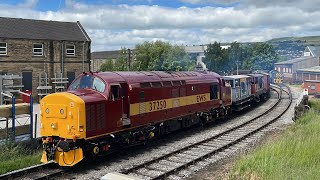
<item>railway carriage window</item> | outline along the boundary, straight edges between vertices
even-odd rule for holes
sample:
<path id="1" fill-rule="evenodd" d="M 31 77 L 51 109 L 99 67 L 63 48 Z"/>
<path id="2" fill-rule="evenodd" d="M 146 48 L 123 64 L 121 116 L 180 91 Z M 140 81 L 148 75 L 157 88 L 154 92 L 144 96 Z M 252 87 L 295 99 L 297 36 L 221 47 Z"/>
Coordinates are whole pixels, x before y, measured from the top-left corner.
<path id="1" fill-rule="evenodd" d="M 232 80 L 226 80 L 227 85 L 228 83 L 233 89 L 234 87 L 234 81 Z"/>
<path id="2" fill-rule="evenodd" d="M 143 88 L 150 88 L 151 86 L 152 85 L 148 82 L 143 82 L 145 83 L 140 83 L 140 87 Z"/>
<path id="3" fill-rule="evenodd" d="M 171 87 L 172 85 L 171 81 L 164 81 L 163 84 L 164 87 Z"/>
<path id="4" fill-rule="evenodd" d="M 162 86 L 161 82 L 152 82 L 151 85 L 152 83 L 152 87 L 159 88 L 157 87 L 162 87 Z"/>
<path id="5" fill-rule="evenodd" d="M 105 85 L 103 81 L 98 78 L 94 78 L 93 83 L 93 89 L 94 89 L 102 93 L 105 91 Z"/>
<path id="6" fill-rule="evenodd" d="M 241 82 L 241 90 L 242 94 L 245 94 L 247 89 L 246 87 L 246 83 L 245 82 Z"/>
<path id="7" fill-rule="evenodd" d="M 225 86 L 225 81 L 226 80 L 222 79 L 222 86 Z"/>
<path id="8" fill-rule="evenodd" d="M 239 80 L 235 80 L 235 87 L 239 87 Z"/>
<path id="9" fill-rule="evenodd" d="M 109 98 L 112 100 L 119 99 L 120 98 L 119 89 L 119 85 L 111 85 L 110 89 L 110 93 Z"/>
<path id="10" fill-rule="evenodd" d="M 185 85 L 186 84 L 185 80 L 182 80 L 181 83 L 181 85 Z"/>
<path id="11" fill-rule="evenodd" d="M 217 99 L 218 99 L 218 95 L 219 91 L 218 85 L 210 85 L 210 100 Z"/>
<path id="12" fill-rule="evenodd" d="M 259 88 L 262 88 L 263 86 L 263 79 L 261 78 L 258 79 Z"/>

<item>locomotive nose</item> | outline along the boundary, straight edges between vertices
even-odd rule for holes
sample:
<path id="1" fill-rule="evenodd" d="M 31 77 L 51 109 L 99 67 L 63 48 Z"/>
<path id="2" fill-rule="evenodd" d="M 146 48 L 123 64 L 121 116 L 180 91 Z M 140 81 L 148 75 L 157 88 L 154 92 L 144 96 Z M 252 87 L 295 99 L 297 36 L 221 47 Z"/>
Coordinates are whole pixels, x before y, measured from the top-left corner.
<path id="1" fill-rule="evenodd" d="M 64 92 L 66 93 L 56 93 L 48 95 L 40 101 L 40 110 L 41 108 L 40 119 L 41 123 L 40 128 L 41 136 L 57 136 L 61 138 L 66 139 L 85 138 L 85 104 L 83 100 L 77 96 L 73 94 Z"/>

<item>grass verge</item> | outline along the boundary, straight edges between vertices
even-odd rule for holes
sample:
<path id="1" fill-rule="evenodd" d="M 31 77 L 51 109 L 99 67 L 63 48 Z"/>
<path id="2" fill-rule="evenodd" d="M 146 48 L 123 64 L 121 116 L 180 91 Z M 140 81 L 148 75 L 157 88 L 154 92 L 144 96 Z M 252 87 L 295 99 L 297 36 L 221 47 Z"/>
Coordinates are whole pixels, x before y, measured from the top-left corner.
<path id="1" fill-rule="evenodd" d="M 15 170 L 38 164 L 40 163 L 41 153 L 39 149 L 38 148 L 34 149 L 33 147 L 28 144 L 18 145 L 10 144 L 6 144 L 8 145 L 1 145 L 0 148 L 0 174 L 2 174 Z"/>
<path id="2" fill-rule="evenodd" d="M 231 179 L 319 179 L 320 175 L 320 116 L 319 112 L 320 108 L 320 100 L 311 100 L 310 103 L 313 108 L 296 122 L 292 127 L 287 130 L 277 138 L 270 140 L 255 151 L 254 153 L 247 155 L 239 160 L 233 168 L 229 177 Z"/>

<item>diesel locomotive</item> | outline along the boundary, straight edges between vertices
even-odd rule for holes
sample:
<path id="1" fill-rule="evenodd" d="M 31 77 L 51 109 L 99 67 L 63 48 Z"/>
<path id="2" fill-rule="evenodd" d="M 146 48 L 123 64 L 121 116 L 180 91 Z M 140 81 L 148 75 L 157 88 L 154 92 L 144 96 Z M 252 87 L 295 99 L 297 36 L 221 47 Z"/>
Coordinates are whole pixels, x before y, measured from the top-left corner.
<path id="1" fill-rule="evenodd" d="M 72 166 L 78 163 L 86 156 L 107 153 L 117 149 L 146 143 L 153 138 L 167 134 L 174 131 L 202 123 L 203 124 L 225 116 L 233 111 L 239 111 L 252 103 L 268 97 L 270 89 L 270 83 L 268 74 L 255 74 L 231 76 L 222 76 L 213 72 L 164 72 L 158 71 L 142 72 L 90 72 L 79 75 L 70 85 L 67 92 L 55 93 L 46 96 L 40 102 L 40 116 L 41 120 L 40 129 L 44 149 L 41 161 L 45 163 L 52 160 L 62 166 Z"/>

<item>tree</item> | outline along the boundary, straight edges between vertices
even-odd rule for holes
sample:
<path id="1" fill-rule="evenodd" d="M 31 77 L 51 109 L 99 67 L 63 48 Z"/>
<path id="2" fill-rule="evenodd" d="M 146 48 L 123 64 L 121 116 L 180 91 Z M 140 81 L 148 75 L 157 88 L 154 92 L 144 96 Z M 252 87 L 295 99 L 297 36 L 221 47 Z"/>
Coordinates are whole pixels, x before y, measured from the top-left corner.
<path id="1" fill-rule="evenodd" d="M 103 72 L 108 71 L 113 71 L 114 66 L 113 63 L 111 59 L 107 59 L 106 62 L 101 65 L 100 70 L 101 71 Z"/>
<path id="2" fill-rule="evenodd" d="M 189 57 L 185 51 L 183 47 L 176 45 L 171 45 L 170 43 L 159 41 L 151 42 L 147 42 L 147 41 L 141 44 L 137 44 L 135 48 L 136 54 L 136 59 L 133 64 L 133 69 L 139 71 L 173 71 L 188 70 L 192 68 L 193 63 L 191 62 Z"/>
<path id="3" fill-rule="evenodd" d="M 235 41 L 236 42 L 231 43 L 231 45 L 229 49 L 228 50 L 228 61 L 227 66 L 229 68 L 225 70 L 230 73 L 236 70 L 238 73 L 238 71 L 241 67 L 242 63 L 242 52 L 243 50 L 239 43 Z"/>
<path id="4" fill-rule="evenodd" d="M 127 71 L 128 69 L 127 57 L 126 52 L 126 48 L 122 48 L 121 51 L 121 53 L 119 57 L 115 60 L 114 67 L 114 71 Z"/>
<path id="5" fill-rule="evenodd" d="M 250 59 L 250 63 L 251 69 L 256 70 L 272 70 L 273 68 L 274 63 L 275 63 L 279 60 L 278 55 L 273 46 L 267 43 L 257 43 L 253 46 L 252 51 L 252 55 Z"/>
<path id="6" fill-rule="evenodd" d="M 205 55 L 204 62 L 206 65 L 209 71 L 219 72 L 220 73 L 224 73 L 227 68 L 226 61 L 228 54 L 227 50 L 221 48 L 221 47 L 220 43 L 216 42 L 215 42 L 212 44 L 210 43 L 205 51 Z"/>

